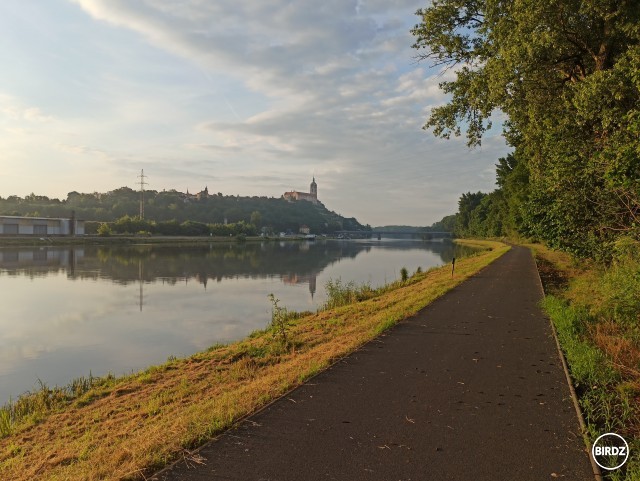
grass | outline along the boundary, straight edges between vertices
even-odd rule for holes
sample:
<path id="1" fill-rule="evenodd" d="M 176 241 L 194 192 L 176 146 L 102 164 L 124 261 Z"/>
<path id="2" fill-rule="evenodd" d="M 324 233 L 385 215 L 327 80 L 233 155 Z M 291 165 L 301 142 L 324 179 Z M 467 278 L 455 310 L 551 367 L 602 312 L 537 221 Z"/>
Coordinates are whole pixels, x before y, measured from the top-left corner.
<path id="1" fill-rule="evenodd" d="M 141 479 L 231 426 L 240 419 L 285 393 L 399 322 L 415 313 L 502 255 L 509 248 L 497 242 L 484 242 L 484 246 L 494 248 L 479 255 L 457 260 L 454 278 L 448 266 L 413 275 L 404 282 L 399 281 L 374 293 L 367 289 L 367 297 L 329 309 L 288 318 L 287 347 L 274 340 L 272 330 L 257 331 L 241 342 L 216 346 L 185 359 L 174 359 L 132 376 L 82 379 L 65 388 L 50 389 L 43 384 L 38 392 L 17 400 L 0 411 L 0 426 L 10 425 L 0 441 L 0 478 L 17 481 L 37 479 L 62 481 L 83 479 L 124 480 Z"/>
<path id="2" fill-rule="evenodd" d="M 619 245 L 610 266 L 603 266 L 588 262 L 579 262 L 562 253 L 553 251 L 538 245 L 531 246 L 535 253 L 547 295 L 542 305 L 555 325 L 560 343 L 568 364 L 587 426 L 589 441 L 593 442 L 601 433 L 614 432 L 623 436 L 629 442 L 631 455 L 623 468 L 606 474 L 607 480 L 640 480 L 640 246 L 636 243 L 623 242 Z"/>

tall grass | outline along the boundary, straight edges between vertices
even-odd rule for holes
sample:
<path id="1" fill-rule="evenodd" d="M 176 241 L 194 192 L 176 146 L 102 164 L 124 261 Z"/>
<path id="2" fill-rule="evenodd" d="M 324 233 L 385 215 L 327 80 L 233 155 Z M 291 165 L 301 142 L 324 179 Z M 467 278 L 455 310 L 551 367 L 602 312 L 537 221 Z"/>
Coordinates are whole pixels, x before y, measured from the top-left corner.
<path id="1" fill-rule="evenodd" d="M 354 282 L 343 283 L 340 277 L 334 280 L 330 278 L 325 285 L 327 300 L 322 307 L 323 310 L 331 309 L 362 301 L 373 297 L 379 293 L 379 289 L 373 289 L 369 283 L 363 283 L 358 285 Z"/>
<path id="2" fill-rule="evenodd" d="M 554 323 L 556 328 L 559 340 L 571 369 L 571 373 L 577 389 L 598 385 L 605 385 L 616 381 L 616 373 L 608 364 L 605 355 L 588 340 L 587 335 L 590 324 L 594 322 L 584 308 L 571 306 L 565 300 L 552 296 L 547 296 L 543 301 L 542 306 Z"/>
<path id="3" fill-rule="evenodd" d="M 419 266 L 414 274 L 410 276 L 407 269 L 404 267 L 400 269 L 401 279 L 388 283 L 376 288 L 371 287 L 370 283 L 365 283 L 357 284 L 353 281 L 344 283 L 341 278 L 335 279 L 329 279 L 325 284 L 325 290 L 327 297 L 327 301 L 321 306 L 320 310 L 327 310 L 367 300 L 406 285 L 408 285 L 423 279 L 425 274 Z M 439 268 L 435 267 L 428 270 L 427 273 Z"/>
<path id="4" fill-rule="evenodd" d="M 640 242 L 624 238 L 617 242 L 614 250 L 615 256 L 610 266 L 604 273 L 598 286 L 603 302 L 597 308 L 596 314 L 600 317 L 630 326 L 637 326 L 640 322 Z"/>
<path id="5" fill-rule="evenodd" d="M 44 418 L 53 411 L 61 409 L 76 401 L 80 401 L 83 395 L 97 387 L 105 387 L 115 382 L 115 378 L 112 374 L 101 378 L 91 374 L 87 377 L 79 377 L 72 380 L 67 386 L 50 388 L 44 381 L 38 380 L 39 387 L 35 390 L 24 394 L 0 407 L 0 438 L 6 437 L 12 433 L 15 426 L 26 423 L 33 424 Z"/>
<path id="6" fill-rule="evenodd" d="M 13 422 L 11 410 L 9 407 L 5 406 L 5 407 L 0 408 L 0 438 L 7 436 L 11 434 L 13 430 Z"/>

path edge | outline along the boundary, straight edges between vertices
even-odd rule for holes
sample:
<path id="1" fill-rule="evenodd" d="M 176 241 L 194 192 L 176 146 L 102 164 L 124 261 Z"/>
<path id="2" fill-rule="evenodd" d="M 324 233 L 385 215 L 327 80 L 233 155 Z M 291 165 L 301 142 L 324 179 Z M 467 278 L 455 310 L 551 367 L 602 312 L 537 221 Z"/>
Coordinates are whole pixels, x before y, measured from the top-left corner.
<path id="1" fill-rule="evenodd" d="M 586 425 L 569 371 L 567 362 L 561 347 L 554 323 L 548 315 L 544 313 L 550 325 L 557 349 L 558 355 L 561 361 L 577 417 L 586 451 L 593 470 L 593 474 L 596 481 L 604 481 L 601 469 L 595 462 L 591 454 L 591 450 L 588 441 L 587 429 Z M 544 299 L 546 295 L 541 279 L 534 253 L 529 248 L 529 251 L 536 265 L 536 272 L 540 290 Z"/>

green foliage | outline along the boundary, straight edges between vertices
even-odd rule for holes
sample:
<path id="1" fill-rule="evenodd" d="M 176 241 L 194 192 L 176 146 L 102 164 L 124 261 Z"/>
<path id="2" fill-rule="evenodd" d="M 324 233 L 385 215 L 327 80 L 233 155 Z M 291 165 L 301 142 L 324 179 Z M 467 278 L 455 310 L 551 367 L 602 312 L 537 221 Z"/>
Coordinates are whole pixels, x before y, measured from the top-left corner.
<path id="1" fill-rule="evenodd" d="M 105 237 L 111 236 L 113 232 L 111 228 L 108 223 L 101 223 L 97 230 L 97 234 L 100 236 Z"/>
<path id="2" fill-rule="evenodd" d="M 579 256 L 610 260 L 612 246 L 622 234 L 640 240 L 640 44 L 640 10 L 636 2 L 616 2 L 557 0 L 549 2 L 500 2 L 493 0 L 435 0 L 430 7 L 417 11 L 421 21 L 412 31 L 419 57 L 445 67 L 456 67 L 454 80 L 441 82 L 442 91 L 451 95 L 449 103 L 433 109 L 425 126 L 441 137 L 466 134 L 469 146 L 479 145 L 484 134 L 491 127 L 490 118 L 495 109 L 507 114 L 503 129 L 507 141 L 515 150 L 497 163 L 497 190 L 483 200 L 476 194 L 462 194 L 455 231 L 459 235 L 513 235 L 536 238 Z"/>
<path id="3" fill-rule="evenodd" d="M 4 437 L 9 436 L 13 431 L 13 422 L 12 415 L 10 407 L 6 406 L 1 408 L 0 409 L 0 439 Z"/>
<path id="4" fill-rule="evenodd" d="M 272 293 L 268 296 L 272 304 L 272 312 L 270 329 L 274 338 L 284 347 L 288 347 L 289 343 L 288 332 L 291 326 L 291 319 L 286 308 L 278 305 L 280 301 Z"/>
<path id="5" fill-rule="evenodd" d="M 408 270 L 405 268 L 407 267 L 402 267 L 400 271 L 401 278 L 401 282 L 406 282 L 408 279 L 409 275 L 408 274 Z"/>
<path id="6" fill-rule="evenodd" d="M 640 326 L 640 242 L 627 238 L 622 238 L 616 245 L 614 261 L 606 270 L 601 279 L 599 289 L 603 302 L 596 311 L 596 315 L 601 318 L 608 319 L 634 327 Z"/>
<path id="7" fill-rule="evenodd" d="M 454 233 L 456 225 L 456 214 L 444 216 L 441 220 L 434 223 L 430 226 L 423 229 L 426 233 L 433 232 L 445 232 Z"/>
<path id="8" fill-rule="evenodd" d="M 371 288 L 370 283 L 364 283 L 360 285 L 356 285 L 352 280 L 344 285 L 340 277 L 336 280 L 330 279 L 325 283 L 325 289 L 327 296 L 327 300 L 321 309 L 330 309 L 358 302 L 373 297 L 377 291 Z"/>
<path id="9" fill-rule="evenodd" d="M 486 194 L 479 192 L 474 193 L 468 192 L 460 197 L 458 204 L 458 213 L 456 217 L 456 227 L 455 232 L 461 235 L 467 234 L 472 218 L 472 214 L 477 207 L 479 207 Z"/>
<path id="10" fill-rule="evenodd" d="M 564 300 L 548 295 L 544 300 L 542 305 L 557 329 L 558 337 L 571 369 L 571 374 L 577 387 L 612 383 L 616 378 L 615 371 L 610 367 L 602 352 L 589 343 L 585 338 L 586 328 L 590 318 L 586 309 L 571 306 Z"/>
<path id="11" fill-rule="evenodd" d="M 140 192 L 124 187 L 105 193 L 86 193 L 70 192 L 65 200 L 51 199 L 33 194 L 26 197 L 10 196 L 5 199 L 0 198 L 0 213 L 7 215 L 28 215 L 37 211 L 39 215 L 47 217 L 70 217 L 72 209 L 76 214 L 76 218 L 91 222 L 110 222 L 114 233 L 134 233 L 144 231 L 162 235 L 208 235 L 235 236 L 239 234 L 250 236 L 257 235 L 263 227 L 266 232 L 298 232 L 302 225 L 307 225 L 313 233 L 332 233 L 338 230 L 370 230 L 370 227 L 361 225 L 355 218 L 345 218 L 327 209 L 322 205 L 315 205 L 306 201 L 289 202 L 281 198 L 226 196 L 220 193 L 196 198 L 174 190 L 158 192 L 151 190 L 145 192 L 145 221 L 138 218 Z M 203 226 L 209 226 L 208 233 Z"/>

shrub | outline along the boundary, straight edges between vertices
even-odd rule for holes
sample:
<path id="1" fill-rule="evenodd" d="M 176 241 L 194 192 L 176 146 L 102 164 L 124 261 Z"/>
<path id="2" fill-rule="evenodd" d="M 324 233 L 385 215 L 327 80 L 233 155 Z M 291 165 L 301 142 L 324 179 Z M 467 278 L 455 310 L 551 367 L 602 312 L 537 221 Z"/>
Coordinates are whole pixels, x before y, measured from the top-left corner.
<path id="1" fill-rule="evenodd" d="M 401 279 L 402 282 L 406 282 L 408 279 L 408 271 L 406 267 L 402 267 L 400 271 Z"/>
<path id="2" fill-rule="evenodd" d="M 111 236 L 113 232 L 109 224 L 105 223 L 102 223 L 98 228 L 96 233 L 100 236 L 106 237 Z"/>

